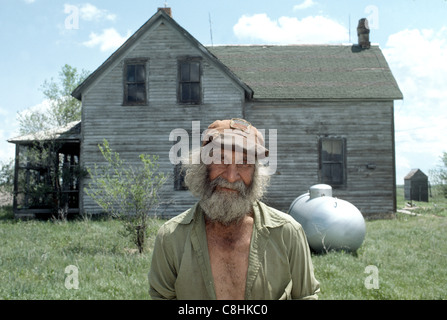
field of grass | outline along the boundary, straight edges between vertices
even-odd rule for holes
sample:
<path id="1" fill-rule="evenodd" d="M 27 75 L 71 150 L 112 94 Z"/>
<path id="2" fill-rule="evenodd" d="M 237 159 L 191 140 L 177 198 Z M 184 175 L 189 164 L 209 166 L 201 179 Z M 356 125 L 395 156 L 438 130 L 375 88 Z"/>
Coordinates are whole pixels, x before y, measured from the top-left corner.
<path id="1" fill-rule="evenodd" d="M 148 282 L 147 277 L 150 265 L 151 249 L 156 232 L 163 221 L 159 220 L 152 220 L 146 252 L 140 255 L 133 244 L 119 234 L 123 227 L 119 221 L 109 219 L 97 220 L 81 220 L 64 222 L 44 221 L 17 221 L 9 219 L 9 212 L 4 211 L 0 220 L 0 238 L 2 242 L 0 249 L 0 299 L 148 299 Z M 67 289 L 65 285 L 67 279 L 69 287 L 74 284 L 70 277 L 74 275 L 70 269 L 65 272 L 66 266 L 75 266 L 78 271 L 79 289 Z"/>
<path id="2" fill-rule="evenodd" d="M 151 220 L 150 235 L 145 253 L 140 255 L 128 240 L 119 235 L 122 226 L 118 221 L 110 219 L 92 220 L 77 220 L 65 222 L 49 221 L 23 221 L 11 219 L 11 208 L 0 208 L 0 237 L 2 244 L 0 248 L 0 299 L 149 299 L 147 275 L 150 267 L 151 250 L 156 232 L 164 220 Z M 322 255 L 314 255 L 313 259 L 316 276 L 321 285 L 320 299 L 447 299 L 447 228 L 446 199 L 438 198 L 434 202 L 417 204 L 420 209 L 412 209 L 413 215 L 398 213 L 396 219 L 366 221 L 367 231 L 364 243 L 356 253 L 332 252 Z M 79 289 L 67 289 L 66 282 L 72 275 L 72 271 L 66 271 L 66 266 L 74 266 L 78 269 Z M 398 208 L 405 206 L 402 191 L 398 189 Z M 373 275 L 377 288 L 367 288 Z M 377 273 L 373 274 L 367 266 L 371 266 Z"/>

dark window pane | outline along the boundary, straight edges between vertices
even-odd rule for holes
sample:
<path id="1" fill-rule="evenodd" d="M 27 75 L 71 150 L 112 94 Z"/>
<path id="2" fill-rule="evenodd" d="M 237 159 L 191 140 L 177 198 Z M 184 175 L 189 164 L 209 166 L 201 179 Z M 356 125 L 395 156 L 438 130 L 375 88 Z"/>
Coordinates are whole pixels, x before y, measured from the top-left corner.
<path id="1" fill-rule="evenodd" d="M 330 165 L 324 164 L 322 167 L 322 182 L 325 183 L 331 183 L 331 170 Z"/>
<path id="2" fill-rule="evenodd" d="M 137 85 L 133 84 L 129 84 L 128 87 L 128 92 L 127 101 L 130 102 L 134 102 L 136 101 L 137 89 Z"/>
<path id="3" fill-rule="evenodd" d="M 185 103 L 200 103 L 201 99 L 200 72 L 200 62 L 196 61 L 185 61 L 180 63 L 179 73 L 180 71 L 179 80 L 179 98 L 180 102 Z"/>
<path id="4" fill-rule="evenodd" d="M 344 144 L 344 139 L 321 139 L 321 148 L 320 152 L 321 162 L 321 176 L 322 182 L 335 186 L 339 186 L 345 184 L 345 173 Z"/>
<path id="5" fill-rule="evenodd" d="M 126 67 L 126 79 L 125 83 L 126 93 L 125 102 L 130 103 L 145 103 L 146 99 L 146 69 L 144 64 L 141 63 L 137 64 L 128 64 Z"/>
<path id="6" fill-rule="evenodd" d="M 190 100 L 190 84 L 188 83 L 185 83 L 181 84 L 181 98 L 183 102 L 189 102 Z"/>
<path id="7" fill-rule="evenodd" d="M 136 70 L 136 82 L 145 82 L 145 69 L 144 65 L 137 65 L 135 66 Z"/>
<path id="8" fill-rule="evenodd" d="M 342 164 L 338 163 L 332 163 L 328 164 L 324 164 L 322 168 L 322 173 L 323 183 L 327 183 L 333 185 L 339 185 L 343 184 L 343 171 Z"/>
<path id="9" fill-rule="evenodd" d="M 187 190 L 187 188 L 184 182 L 184 170 L 181 169 L 181 163 L 174 166 L 174 190 Z"/>
<path id="10" fill-rule="evenodd" d="M 330 165 L 331 169 L 331 176 L 330 178 L 333 184 L 339 185 L 343 183 L 343 171 L 342 164 L 338 163 L 336 163 Z"/>
<path id="11" fill-rule="evenodd" d="M 127 68 L 127 82 L 135 82 L 135 65 L 128 65 Z"/>
<path id="12" fill-rule="evenodd" d="M 136 87 L 136 92 L 135 101 L 138 102 L 144 102 L 145 100 L 145 85 L 143 84 L 137 84 Z"/>
<path id="13" fill-rule="evenodd" d="M 200 80 L 200 63 L 198 62 L 191 62 L 190 65 L 190 81 L 193 82 L 199 82 Z"/>
<path id="14" fill-rule="evenodd" d="M 190 81 L 190 68 L 189 63 L 183 62 L 185 63 L 181 63 L 181 71 L 180 69 L 181 74 L 180 79 L 182 82 L 185 81 Z"/>
<path id="15" fill-rule="evenodd" d="M 195 103 L 199 103 L 200 101 L 200 84 L 198 83 L 192 83 L 190 87 L 190 101 Z"/>

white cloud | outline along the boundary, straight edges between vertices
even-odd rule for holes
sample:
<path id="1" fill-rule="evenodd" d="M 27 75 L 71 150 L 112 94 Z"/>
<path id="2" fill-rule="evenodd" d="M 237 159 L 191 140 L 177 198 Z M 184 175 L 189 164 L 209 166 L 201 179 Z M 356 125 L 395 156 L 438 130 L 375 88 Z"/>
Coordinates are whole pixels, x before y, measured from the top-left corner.
<path id="1" fill-rule="evenodd" d="M 25 3 L 30 4 L 34 3 L 36 1 L 34 0 L 24 0 Z"/>
<path id="2" fill-rule="evenodd" d="M 88 47 L 92 47 L 99 46 L 101 51 L 107 51 L 116 49 L 125 42 L 130 35 L 129 31 L 126 36 L 122 36 L 113 28 L 103 29 L 102 34 L 98 34 L 93 32 L 89 35 L 90 40 L 82 44 Z"/>
<path id="3" fill-rule="evenodd" d="M 89 3 L 85 4 L 83 4 L 79 9 L 80 14 L 80 18 L 86 21 L 97 21 L 105 19 L 106 20 L 115 21 L 116 19 L 116 15 L 108 12 L 108 11 L 104 9 L 100 9 L 93 5 Z"/>
<path id="4" fill-rule="evenodd" d="M 313 0 L 304 0 L 304 2 L 298 5 L 295 5 L 293 8 L 294 11 L 306 9 L 316 4 Z"/>
<path id="5" fill-rule="evenodd" d="M 397 183 L 403 183 L 403 177 L 410 168 L 419 168 L 427 174 L 429 170 L 435 167 L 442 152 L 447 151 L 447 89 L 447 76 L 447 62 L 447 26 L 439 30 L 423 29 L 404 30 L 390 35 L 383 52 L 404 95 L 404 102 L 396 102 L 395 115 Z"/>
<path id="6" fill-rule="evenodd" d="M 337 22 L 328 18 L 321 16 L 309 16 L 300 20 L 294 17 L 281 17 L 277 20 L 273 20 L 265 14 L 256 14 L 251 16 L 243 15 L 233 28 L 235 35 L 240 39 L 244 39 L 255 42 L 278 44 L 315 44 L 338 43 L 349 41 L 349 30 Z"/>
<path id="7" fill-rule="evenodd" d="M 49 99 L 45 99 L 40 103 L 35 105 L 28 108 L 24 110 L 20 111 L 16 114 L 17 118 L 16 120 L 18 121 L 20 116 L 24 116 L 29 115 L 32 113 L 37 112 L 46 113 L 52 106 L 51 107 L 51 102 Z"/>

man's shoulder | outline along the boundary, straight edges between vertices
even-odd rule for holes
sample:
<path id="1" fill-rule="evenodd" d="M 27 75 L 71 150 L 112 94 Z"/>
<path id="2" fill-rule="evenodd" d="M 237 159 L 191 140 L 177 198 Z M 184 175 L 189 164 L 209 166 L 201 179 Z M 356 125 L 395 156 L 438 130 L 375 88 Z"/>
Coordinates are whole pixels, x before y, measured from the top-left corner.
<path id="1" fill-rule="evenodd" d="M 260 203 L 261 210 L 263 211 L 264 226 L 268 228 L 271 235 L 271 239 L 281 239 L 280 242 L 290 243 L 294 245 L 307 245 L 307 239 L 304 230 L 299 222 L 298 222 L 290 215 L 274 208 L 268 206 L 262 203 Z"/>
<path id="2" fill-rule="evenodd" d="M 159 231 L 159 234 L 168 234 L 173 233 L 176 229 L 191 225 L 192 222 L 194 218 L 197 206 L 197 204 L 192 207 L 165 222 L 162 226 Z"/>
<path id="3" fill-rule="evenodd" d="M 262 212 L 264 216 L 264 222 L 266 226 L 271 228 L 282 227 L 291 227 L 297 229 L 302 229 L 301 225 L 290 215 L 279 210 L 269 206 L 262 202 L 258 201 L 258 205 Z"/>

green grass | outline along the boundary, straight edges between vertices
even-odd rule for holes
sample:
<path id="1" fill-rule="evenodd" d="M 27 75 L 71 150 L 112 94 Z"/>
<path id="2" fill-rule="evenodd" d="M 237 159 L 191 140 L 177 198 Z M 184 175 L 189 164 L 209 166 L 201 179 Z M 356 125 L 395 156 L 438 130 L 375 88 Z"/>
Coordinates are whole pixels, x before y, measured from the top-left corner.
<path id="1" fill-rule="evenodd" d="M 30 220 L 24 221 L 12 219 L 11 208 L 0 208 L 0 299 L 149 299 L 147 274 L 150 268 L 151 250 L 156 232 L 164 220 L 151 220 L 150 235 L 145 252 L 141 255 L 137 253 L 133 244 L 118 234 L 122 227 L 119 221 L 110 219 L 94 220 L 78 220 L 63 222 Z M 321 285 L 320 299 L 447 299 L 447 216 L 445 212 L 447 199 L 437 198 L 429 203 L 418 203 L 419 208 L 412 211 L 419 215 L 415 216 L 398 213 L 396 219 L 367 221 L 365 241 L 356 253 L 332 252 L 322 255 L 313 255 L 315 274 Z M 79 273 L 79 289 L 66 289 L 65 281 L 70 274 L 65 274 L 65 268 L 70 265 L 77 266 Z M 366 289 L 365 282 L 371 274 L 364 272 L 367 266 L 377 266 L 379 289 Z M 399 209 L 404 206 L 403 193 L 398 189 L 397 201 Z M 429 210 L 420 207 L 430 205 Z"/>
<path id="2" fill-rule="evenodd" d="M 447 218 L 432 216 L 408 216 L 399 213 L 395 220 L 376 220 L 367 222 L 367 231 L 364 243 L 355 254 L 339 252 L 334 252 L 324 255 L 314 255 L 313 260 L 316 276 L 321 285 L 320 299 L 447 299 L 447 240 L 445 234 L 447 227 Z M 365 273 L 365 268 L 371 265 L 377 267 L 379 289 L 367 289 L 365 282 L 369 282 L 370 273 Z"/>
<path id="3" fill-rule="evenodd" d="M 375 220 L 366 222 L 366 234 L 364 243 L 355 254 L 339 252 L 334 252 L 324 255 L 314 255 L 313 260 L 316 276 L 321 284 L 321 290 L 320 299 L 447 299 L 447 203 L 447 199 L 435 192 L 429 202 L 413 202 L 413 206 L 409 211 L 416 215 L 397 213 L 396 219 L 388 220 Z M 364 273 L 367 266 L 377 266 L 379 289 L 366 289 L 365 281 L 369 283 L 371 272 Z M 404 198 L 403 186 L 399 186 L 396 193 L 397 209 L 408 209 L 408 205 Z"/>
<path id="4" fill-rule="evenodd" d="M 65 222 L 41 221 L 16 221 L 3 218 L 10 215 L 4 209 L 0 221 L 0 237 L 2 241 L 0 248 L 0 299 L 148 299 L 148 285 L 147 276 L 150 266 L 151 250 L 156 232 L 163 221 L 159 220 L 153 220 L 147 245 L 146 252 L 140 255 L 133 244 L 118 234 L 122 227 L 119 221 L 109 219 L 95 221 L 91 220 L 87 221 L 82 220 Z M 66 279 L 73 272 L 65 273 L 65 268 L 71 265 L 78 267 L 79 289 L 68 290 L 65 286 Z"/>
<path id="5" fill-rule="evenodd" d="M 408 201 L 404 199 L 404 186 L 398 186 L 396 192 L 397 209 L 404 209 L 409 210 L 415 214 L 430 215 L 428 214 L 439 216 L 447 217 L 447 200 L 442 194 L 442 192 L 439 186 L 433 186 L 430 191 L 429 202 Z"/>

